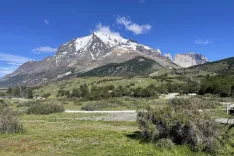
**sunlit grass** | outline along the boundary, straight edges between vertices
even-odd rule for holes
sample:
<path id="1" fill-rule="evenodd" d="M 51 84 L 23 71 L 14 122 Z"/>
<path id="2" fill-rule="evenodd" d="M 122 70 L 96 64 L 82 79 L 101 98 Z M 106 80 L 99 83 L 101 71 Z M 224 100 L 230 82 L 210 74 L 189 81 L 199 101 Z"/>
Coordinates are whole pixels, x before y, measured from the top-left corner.
<path id="1" fill-rule="evenodd" d="M 177 146 L 171 150 L 159 149 L 154 143 L 145 143 L 137 136 L 132 135 L 139 130 L 135 122 L 115 122 L 93 121 L 67 120 L 54 120 L 54 118 L 75 118 L 85 116 L 88 114 L 74 114 L 60 113 L 62 114 L 44 115 L 25 115 L 20 118 L 27 132 L 22 134 L 0 135 L 0 155 L 5 155 L 9 156 L 22 155 L 28 156 L 33 155 L 51 156 L 56 155 L 80 155 L 84 156 L 97 155 L 95 156 L 112 155 L 114 156 L 119 155 L 141 155 L 139 156 L 150 155 L 168 156 L 175 155 L 181 156 L 194 155 L 207 155 L 203 153 L 192 153 L 189 148 L 185 146 Z"/>

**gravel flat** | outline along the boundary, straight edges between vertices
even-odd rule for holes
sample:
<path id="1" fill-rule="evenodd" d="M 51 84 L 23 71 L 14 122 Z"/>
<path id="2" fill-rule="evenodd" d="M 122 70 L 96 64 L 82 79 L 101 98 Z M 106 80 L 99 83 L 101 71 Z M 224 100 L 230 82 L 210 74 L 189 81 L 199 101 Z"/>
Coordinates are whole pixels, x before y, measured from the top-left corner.
<path id="1" fill-rule="evenodd" d="M 71 110 L 65 110 L 66 113 L 84 113 L 93 114 L 95 113 L 104 114 L 100 116 L 92 116 L 92 115 L 80 118 L 76 118 L 79 120 L 93 120 L 100 121 L 98 120 L 109 121 L 136 121 L 136 117 L 137 113 L 136 110 L 130 110 L 112 111 L 89 111 Z M 215 119 L 215 121 L 220 123 L 225 124 L 228 122 L 228 124 L 234 124 L 234 119 L 229 120 L 229 122 L 227 118 L 217 118 L 219 119 Z"/>
<path id="2" fill-rule="evenodd" d="M 110 121 L 136 121 L 136 114 L 137 114 L 135 110 L 131 110 L 115 111 L 85 111 L 67 110 L 64 112 L 69 113 L 86 113 L 93 114 L 95 113 L 104 114 L 100 116 L 90 116 L 79 118 L 77 119 L 82 120 L 94 120 L 99 121 L 97 120 Z"/>

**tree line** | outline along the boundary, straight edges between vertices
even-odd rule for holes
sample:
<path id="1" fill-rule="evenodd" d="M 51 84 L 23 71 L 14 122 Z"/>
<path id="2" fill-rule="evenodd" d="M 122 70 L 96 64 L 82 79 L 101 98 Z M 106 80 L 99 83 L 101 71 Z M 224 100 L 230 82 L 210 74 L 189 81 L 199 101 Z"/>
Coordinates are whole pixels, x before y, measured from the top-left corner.
<path id="1" fill-rule="evenodd" d="M 113 85 L 99 87 L 94 85 L 89 89 L 87 84 L 83 84 L 85 85 L 82 85 L 78 88 L 73 89 L 71 92 L 60 89 L 58 92 L 57 97 L 65 96 L 68 98 L 85 98 L 89 100 L 96 100 L 107 99 L 113 97 L 121 97 L 125 96 L 138 97 L 147 97 L 158 96 L 158 92 L 156 90 L 154 85 L 151 85 L 145 88 L 139 87 L 135 88 L 131 87 L 136 84 L 132 84 L 125 86 L 120 86 L 116 87 Z"/>
<path id="2" fill-rule="evenodd" d="M 209 93 L 219 95 L 221 97 L 230 97 L 230 96 L 234 97 L 234 76 L 223 76 L 219 75 L 215 76 L 211 76 L 207 75 L 206 77 L 202 79 L 200 87 L 200 89 L 199 93 L 203 95 L 204 94 Z"/>
<path id="3" fill-rule="evenodd" d="M 15 87 L 9 87 L 6 93 L 7 96 L 17 97 L 28 98 L 30 99 L 33 98 L 33 93 L 32 89 L 28 88 L 25 86 L 19 86 Z"/>

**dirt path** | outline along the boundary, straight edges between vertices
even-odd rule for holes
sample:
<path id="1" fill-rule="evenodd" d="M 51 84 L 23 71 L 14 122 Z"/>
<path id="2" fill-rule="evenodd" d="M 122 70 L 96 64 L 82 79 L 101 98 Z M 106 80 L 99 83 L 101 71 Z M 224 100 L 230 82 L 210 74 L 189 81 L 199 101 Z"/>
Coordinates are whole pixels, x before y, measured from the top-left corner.
<path id="1" fill-rule="evenodd" d="M 67 110 L 64 112 L 71 113 L 107 113 L 111 114 L 122 113 L 136 113 L 136 110 L 129 110 L 115 111 L 87 111 L 73 110 Z"/>
<path id="2" fill-rule="evenodd" d="M 227 120 L 229 119 L 226 118 L 218 118 L 220 119 L 215 119 L 215 121 L 223 124 L 228 124 L 226 123 L 230 124 L 234 124 L 234 119 Z"/>
<path id="3" fill-rule="evenodd" d="M 161 95 L 160 98 L 167 99 L 172 99 L 179 95 L 179 93 L 168 93 L 170 94 Z"/>
<path id="4" fill-rule="evenodd" d="M 131 110 L 115 111 L 85 111 L 67 110 L 64 112 L 69 113 L 88 113 L 92 114 L 97 113 L 104 114 L 100 116 L 88 116 L 80 118 L 77 119 L 81 120 L 95 120 L 99 121 L 97 120 L 110 121 L 136 121 L 136 114 L 137 114 L 135 110 Z"/>

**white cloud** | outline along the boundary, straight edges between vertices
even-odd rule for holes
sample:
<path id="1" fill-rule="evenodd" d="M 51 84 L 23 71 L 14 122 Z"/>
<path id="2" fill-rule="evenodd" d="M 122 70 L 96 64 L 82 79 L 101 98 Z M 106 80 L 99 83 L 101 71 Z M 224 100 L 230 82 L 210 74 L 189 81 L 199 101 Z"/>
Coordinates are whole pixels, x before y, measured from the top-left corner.
<path id="1" fill-rule="evenodd" d="M 213 43 L 212 42 L 208 40 L 198 39 L 194 41 L 195 44 L 206 45 Z"/>
<path id="2" fill-rule="evenodd" d="M 113 35 L 113 36 L 117 36 L 120 37 L 120 33 L 112 31 L 111 30 L 109 26 L 103 26 L 102 23 L 98 23 L 96 26 L 96 30 L 94 31 L 99 32 L 101 32 Z"/>
<path id="3" fill-rule="evenodd" d="M 151 30 L 152 26 L 148 24 L 139 25 L 124 17 L 117 17 L 117 19 L 116 20 L 118 24 L 124 25 L 127 30 L 131 31 L 136 35 L 137 35 L 141 34 L 146 33 Z"/>
<path id="4" fill-rule="evenodd" d="M 19 63 L 16 63 L 10 62 L 6 64 L 11 65 L 19 66 L 23 64 Z"/>
<path id="5" fill-rule="evenodd" d="M 145 2 L 144 0 L 139 0 L 140 5 L 141 4 Z"/>
<path id="6" fill-rule="evenodd" d="M 3 53 L 0 53 L 0 63 L 2 64 L 6 64 L 1 66 L 0 67 L 0 77 L 5 76 L 3 75 L 9 74 L 13 72 L 22 64 L 28 61 L 32 61 L 32 59 L 26 57 L 15 55 Z"/>
<path id="7" fill-rule="evenodd" d="M 22 64 L 28 61 L 32 61 L 32 59 L 26 57 L 15 55 L 3 53 L 0 53 L 0 61 L 3 61 L 9 63 Z"/>
<path id="8" fill-rule="evenodd" d="M 57 51 L 57 48 L 52 48 L 48 46 L 43 46 L 39 47 L 32 49 L 32 53 L 33 52 L 37 54 L 48 53 L 53 53 Z"/>
<path id="9" fill-rule="evenodd" d="M 49 24 L 49 21 L 48 20 L 44 20 L 45 25 L 46 24 Z"/>

